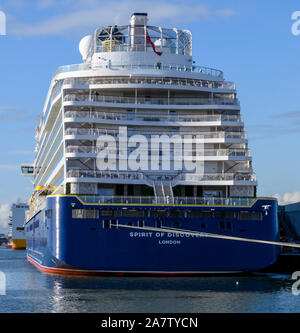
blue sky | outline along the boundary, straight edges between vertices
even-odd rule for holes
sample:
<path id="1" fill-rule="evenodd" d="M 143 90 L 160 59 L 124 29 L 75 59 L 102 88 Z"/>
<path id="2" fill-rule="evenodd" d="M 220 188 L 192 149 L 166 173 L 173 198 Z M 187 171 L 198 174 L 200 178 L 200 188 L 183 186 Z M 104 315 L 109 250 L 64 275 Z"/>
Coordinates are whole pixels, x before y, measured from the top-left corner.
<path id="1" fill-rule="evenodd" d="M 300 35 L 296 36 L 292 34 L 291 27 L 294 22 L 291 18 L 293 12 L 300 10 L 300 2 L 295 0 L 282 1 L 254 0 L 212 0 L 208 1 L 128 0 L 109 1 L 87 0 L 1 0 L 0 9 L 6 14 L 6 36 L 0 35 L 0 164 L 0 233 L 5 225 L 9 205 L 18 200 L 27 200 L 32 191 L 31 182 L 20 175 L 19 166 L 22 162 L 33 162 L 34 130 L 37 116 L 41 114 L 51 77 L 59 65 L 81 63 L 81 57 L 78 51 L 78 43 L 82 37 L 93 32 L 98 25 L 127 24 L 131 13 L 139 11 L 148 12 L 150 24 L 189 29 L 193 35 L 193 55 L 197 64 L 222 69 L 227 80 L 236 82 L 246 129 L 249 135 L 249 146 L 252 151 L 254 169 L 259 181 L 258 194 L 265 196 L 278 195 L 279 200 L 287 202 L 300 199 L 300 156 L 299 152 L 300 126 L 300 102 L 299 98 L 300 76 Z"/>

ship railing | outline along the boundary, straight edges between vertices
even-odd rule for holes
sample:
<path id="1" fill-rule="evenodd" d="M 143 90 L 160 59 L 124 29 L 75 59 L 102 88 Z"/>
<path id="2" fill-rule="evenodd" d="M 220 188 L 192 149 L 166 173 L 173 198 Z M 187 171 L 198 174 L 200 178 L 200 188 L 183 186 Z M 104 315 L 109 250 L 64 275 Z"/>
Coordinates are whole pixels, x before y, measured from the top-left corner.
<path id="1" fill-rule="evenodd" d="M 172 197 L 166 196 L 162 197 L 148 196 L 112 196 L 90 195 L 79 195 L 79 198 L 85 203 L 94 203 L 103 204 L 107 203 L 126 204 L 157 204 L 192 205 L 213 205 L 232 206 L 251 205 L 255 199 L 253 198 L 236 198 L 202 197 Z"/>
<path id="2" fill-rule="evenodd" d="M 205 80 L 187 79 L 165 78 L 123 78 L 118 78 L 68 78 L 63 80 L 63 85 L 73 85 L 84 86 L 95 85 L 99 84 L 102 85 L 115 84 L 119 85 L 128 84 L 140 84 L 163 85 L 171 85 L 182 86 L 197 87 L 215 89 L 219 89 L 236 90 L 236 86 L 234 82 L 212 81 Z"/>
<path id="3" fill-rule="evenodd" d="M 63 83 L 62 80 L 59 80 L 54 86 L 51 93 L 50 100 L 50 104 L 53 103 L 53 102 L 57 96 L 61 93 L 62 90 L 61 89 Z"/>
<path id="4" fill-rule="evenodd" d="M 82 63 L 80 64 L 75 64 L 60 66 L 57 70 L 54 75 L 54 77 L 59 74 L 62 73 L 66 72 L 70 72 L 82 70 L 90 70 L 91 68 L 91 64 L 89 63 Z"/>
<path id="5" fill-rule="evenodd" d="M 164 134 L 171 136 L 175 134 L 184 137 L 184 135 L 199 135 L 205 139 L 223 138 L 236 139 L 247 139 L 246 133 L 242 132 L 196 132 L 192 131 L 187 133 L 179 132 L 181 133 L 167 132 L 164 131 Z M 119 130 L 100 129 L 82 128 L 67 128 L 64 135 L 87 135 L 91 136 L 110 135 L 117 138 L 119 134 Z M 128 134 L 132 133 L 137 134 L 137 133 L 142 134 L 148 138 L 152 135 L 161 135 L 161 132 L 154 131 L 145 133 L 145 130 L 129 130 Z"/>
<path id="6" fill-rule="evenodd" d="M 168 114 L 150 113 L 146 114 L 140 113 L 130 113 L 130 114 L 118 112 L 111 113 L 94 111 L 69 111 L 71 110 L 65 112 L 65 118 L 86 118 L 93 119 L 114 120 L 118 121 L 122 120 L 131 121 L 155 122 L 164 121 L 168 121 L 175 122 L 173 121 L 184 122 L 243 122 L 243 117 L 240 115 L 197 115 L 187 114 L 183 115 L 177 114 Z"/>
<path id="7" fill-rule="evenodd" d="M 111 44 L 97 45 L 96 48 L 96 53 L 117 52 L 153 52 L 152 47 L 148 45 L 150 44 L 143 45 L 145 44 L 132 45 L 129 43 L 117 43 L 113 41 L 112 42 Z M 173 54 L 191 55 L 190 49 L 183 46 L 179 47 L 175 47 L 177 46 L 175 45 L 171 46 L 159 46 L 158 49 L 164 53 Z M 146 38 L 143 36 L 139 37 L 142 38 Z"/>
<path id="8" fill-rule="evenodd" d="M 205 149 L 197 151 L 194 149 L 189 149 L 185 148 L 184 153 L 185 153 L 185 157 L 192 156 L 227 156 L 240 157 L 238 156 L 245 157 L 251 157 L 251 151 L 247 149 Z M 66 153 L 86 153 L 97 154 L 99 153 L 104 149 L 101 147 L 82 145 L 70 145 L 66 147 Z M 116 149 L 111 151 L 109 150 L 108 152 L 116 153 L 117 151 Z M 125 148 L 129 153 L 132 149 Z M 173 152 L 175 151 L 172 147 L 169 152 Z M 143 149 L 139 149 L 139 151 L 143 151 Z M 132 148 L 133 151 L 136 148 Z M 148 153 L 148 147 L 146 150 Z M 178 158 L 182 158 L 179 155 Z M 119 150 L 120 152 L 120 147 Z"/>
<path id="9" fill-rule="evenodd" d="M 91 170 L 87 170 L 83 169 L 81 170 L 71 169 L 67 171 L 67 177 L 70 178 L 79 178 L 83 177 L 94 178 L 115 179 L 128 180 L 144 180 L 144 176 L 142 173 L 132 172 L 117 172 L 109 171 Z"/>
<path id="10" fill-rule="evenodd" d="M 109 66 L 107 63 L 99 64 L 98 63 L 97 68 L 107 68 L 107 66 L 112 69 L 121 69 L 131 70 L 140 69 L 144 70 L 148 69 L 152 69 L 168 71 L 191 72 L 199 73 L 210 76 L 215 77 L 219 79 L 223 79 L 223 72 L 217 69 L 212 68 L 203 66 L 184 66 L 175 64 L 157 62 L 151 65 L 139 64 L 132 65 L 134 64 L 110 64 Z M 61 73 L 75 71 L 84 70 L 88 70 L 92 69 L 91 64 L 89 63 L 82 63 L 80 64 L 76 64 L 61 66 L 58 68 L 53 77 Z"/>
<path id="11" fill-rule="evenodd" d="M 257 181 L 256 174 L 254 173 L 240 172 L 242 173 L 207 173 L 203 174 L 183 173 L 178 175 L 174 177 L 174 180 L 181 181 L 234 181 L 232 180 L 241 181 L 248 181 L 255 182 Z"/>
<path id="12" fill-rule="evenodd" d="M 35 199 L 34 203 L 27 212 L 26 219 L 29 220 L 38 212 L 46 208 L 46 197 L 38 197 L 38 195 Z"/>
<path id="13" fill-rule="evenodd" d="M 227 156 L 240 157 L 238 156 L 245 157 L 251 157 L 251 151 L 247 149 L 203 149 L 197 150 L 199 151 L 193 150 L 185 149 L 185 155 L 188 156 L 196 156 L 196 152 L 198 156 Z"/>
<path id="14" fill-rule="evenodd" d="M 176 64 L 162 63 L 159 61 L 155 63 L 150 65 L 142 64 L 111 64 L 110 67 L 112 69 L 122 69 L 133 70 L 140 69 L 144 70 L 151 69 L 167 71 L 190 72 L 195 73 L 199 73 L 210 76 L 215 77 L 219 79 L 223 79 L 223 72 L 219 70 L 216 69 L 203 66 L 188 66 Z M 105 65 L 102 66 L 105 67 Z"/>
<path id="15" fill-rule="evenodd" d="M 114 103 L 137 104 L 147 104 L 170 105 L 239 105 L 239 100 L 235 98 L 162 98 L 133 97 L 113 96 L 97 95 L 71 94 L 67 94 L 64 98 L 65 103 L 69 101 L 76 102 L 93 102 Z"/>
<path id="16" fill-rule="evenodd" d="M 93 178 L 112 179 L 129 180 L 144 180 L 149 182 L 151 180 L 162 180 L 183 181 L 197 181 L 195 182 L 204 181 L 231 181 L 235 180 L 240 181 L 247 181 L 256 182 L 256 174 L 249 172 L 223 173 L 207 173 L 203 174 L 191 173 L 183 173 L 171 176 L 172 175 L 159 175 L 158 173 L 151 175 L 145 175 L 145 174 L 133 171 L 131 172 L 109 171 L 92 170 L 80 169 L 69 169 L 67 172 L 67 178 L 80 178 L 84 177 Z"/>

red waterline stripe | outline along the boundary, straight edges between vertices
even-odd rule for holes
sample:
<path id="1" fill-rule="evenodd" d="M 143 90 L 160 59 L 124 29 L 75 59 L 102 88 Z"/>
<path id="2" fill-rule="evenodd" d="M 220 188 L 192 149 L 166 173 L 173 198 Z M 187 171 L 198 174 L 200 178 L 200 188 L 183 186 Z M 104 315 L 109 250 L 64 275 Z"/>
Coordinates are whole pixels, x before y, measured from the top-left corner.
<path id="1" fill-rule="evenodd" d="M 29 256 L 27 254 L 27 260 L 32 264 L 38 269 L 43 272 L 47 273 L 67 275 L 95 275 L 124 276 L 136 275 L 143 276 L 198 276 L 208 274 L 236 274 L 241 273 L 240 271 L 234 272 L 236 271 L 220 272 L 139 272 L 135 271 L 131 272 L 124 272 L 102 271 L 97 271 L 72 269 L 56 268 L 52 268 L 41 265 Z"/>
<path id="2" fill-rule="evenodd" d="M 27 260 L 32 264 L 38 269 L 43 272 L 56 274 L 71 275 L 91 275 L 100 274 L 96 271 L 78 270 L 73 269 L 53 268 L 48 267 L 41 265 L 29 256 L 27 254 Z"/>

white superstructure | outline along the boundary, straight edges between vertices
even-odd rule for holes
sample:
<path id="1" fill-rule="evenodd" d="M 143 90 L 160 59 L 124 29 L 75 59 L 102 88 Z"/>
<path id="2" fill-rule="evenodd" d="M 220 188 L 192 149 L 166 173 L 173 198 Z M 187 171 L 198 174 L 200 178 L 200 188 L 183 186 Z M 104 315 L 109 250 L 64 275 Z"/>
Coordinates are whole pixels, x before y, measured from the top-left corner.
<path id="1" fill-rule="evenodd" d="M 33 176 L 34 188 L 42 187 L 50 192 L 69 194 L 91 194 L 109 196 L 152 196 L 213 197 L 224 198 L 237 197 L 252 198 L 256 196 L 256 177 L 252 169 L 250 152 L 238 101 L 235 84 L 224 80 L 222 71 L 194 65 L 192 58 L 192 36 L 190 31 L 149 26 L 146 13 L 134 13 L 131 18 L 129 25 L 97 28 L 94 35 L 84 37 L 78 46 L 83 59 L 83 64 L 63 66 L 59 68 L 52 79 L 41 120 L 36 129 L 36 156 L 33 164 L 21 167 L 24 174 Z M 124 146 L 120 141 L 120 129 L 126 128 L 128 139 L 134 135 L 142 135 L 149 139 L 155 136 L 168 135 L 171 139 L 174 135 L 194 137 L 201 134 L 204 144 L 200 153 L 204 169 L 199 173 L 185 169 L 177 170 L 172 166 L 168 171 L 162 168 L 164 151 L 160 151 L 157 155 L 158 170 L 151 169 L 125 170 L 121 160 L 134 151 L 135 147 Z M 114 170 L 98 170 L 97 157 L 100 151 L 98 137 L 107 135 L 121 144 L 111 153 L 116 155 L 118 164 Z M 196 155 L 195 146 L 191 145 L 188 154 L 192 160 Z M 174 164 L 177 157 L 174 147 L 171 143 L 171 160 Z"/>

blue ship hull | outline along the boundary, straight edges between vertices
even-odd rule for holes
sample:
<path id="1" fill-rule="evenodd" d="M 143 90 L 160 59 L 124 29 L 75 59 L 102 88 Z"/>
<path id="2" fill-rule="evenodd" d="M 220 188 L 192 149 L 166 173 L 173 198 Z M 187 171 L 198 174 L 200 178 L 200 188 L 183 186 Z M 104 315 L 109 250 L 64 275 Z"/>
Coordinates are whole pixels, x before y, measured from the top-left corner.
<path id="1" fill-rule="evenodd" d="M 279 231 L 277 219 L 277 201 L 272 199 L 257 199 L 249 206 L 162 205 L 124 204 L 85 204 L 75 196 L 48 196 L 46 207 L 30 219 L 25 225 L 27 248 L 27 259 L 43 271 L 55 273 L 80 274 L 188 274 L 215 273 L 232 273 L 252 271 L 256 271 L 274 263 L 279 255 L 280 247 L 273 245 L 233 240 L 202 237 L 198 235 L 177 234 L 172 232 L 160 231 L 159 228 L 177 228 L 221 235 L 272 241 L 279 241 Z M 81 209 L 95 211 L 97 216 L 92 218 L 73 216 L 73 211 L 80 212 Z M 255 212 L 260 214 L 261 219 L 251 220 L 239 218 L 240 212 Z M 133 209 L 137 212 L 144 211 L 144 217 L 130 217 L 123 212 L 129 209 Z M 151 212 L 160 210 L 167 211 L 167 217 L 153 217 Z M 118 211 L 119 217 L 104 216 L 103 209 L 110 209 L 113 215 Z M 199 218 L 191 217 L 185 212 L 202 212 L 203 216 Z M 270 205 L 267 213 L 263 206 Z M 140 225 L 147 229 L 138 229 Z M 149 228 L 158 228 L 153 230 Z"/>

